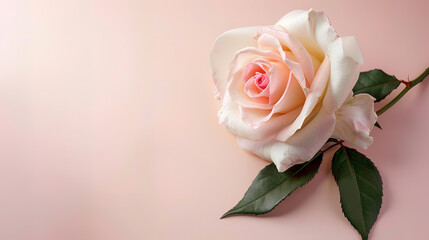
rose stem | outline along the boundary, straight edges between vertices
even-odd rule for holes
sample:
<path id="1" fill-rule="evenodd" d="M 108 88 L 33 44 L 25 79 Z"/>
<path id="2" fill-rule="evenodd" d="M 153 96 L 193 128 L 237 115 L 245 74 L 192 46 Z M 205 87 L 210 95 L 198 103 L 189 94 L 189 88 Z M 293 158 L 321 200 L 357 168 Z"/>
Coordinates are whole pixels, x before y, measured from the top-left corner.
<path id="1" fill-rule="evenodd" d="M 320 151 L 323 153 L 334 147 L 338 145 L 341 145 L 341 147 L 344 141 L 342 140 L 337 140 L 334 144 L 325 149 L 326 150 Z"/>
<path id="2" fill-rule="evenodd" d="M 416 85 L 424 80 L 429 74 L 429 66 L 422 74 L 415 79 L 410 82 L 396 97 L 383 107 L 376 112 L 378 116 L 379 116 L 389 109 L 391 107 L 397 102 L 412 88 Z"/>

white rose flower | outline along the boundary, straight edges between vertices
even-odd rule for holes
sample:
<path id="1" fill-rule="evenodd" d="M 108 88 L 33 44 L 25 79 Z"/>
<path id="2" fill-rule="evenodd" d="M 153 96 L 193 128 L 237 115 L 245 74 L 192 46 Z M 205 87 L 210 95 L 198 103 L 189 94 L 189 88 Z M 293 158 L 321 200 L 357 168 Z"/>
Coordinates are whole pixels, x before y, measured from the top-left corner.
<path id="1" fill-rule="evenodd" d="M 327 16 L 322 12 L 297 10 L 289 13 L 272 26 L 260 27 L 250 27 L 231 30 L 218 37 L 211 53 L 212 74 L 222 106 L 219 112 L 219 119 L 231 133 L 237 136 L 239 145 L 244 149 L 274 163 L 279 171 L 284 171 L 294 165 L 308 161 L 318 152 L 331 136 L 364 148 L 368 147 L 373 142 L 369 134 L 377 118 L 374 112 L 374 99 L 366 94 L 361 94 L 348 101 L 358 77 L 363 59 L 360 50 L 354 37 L 339 37 L 331 26 Z"/>

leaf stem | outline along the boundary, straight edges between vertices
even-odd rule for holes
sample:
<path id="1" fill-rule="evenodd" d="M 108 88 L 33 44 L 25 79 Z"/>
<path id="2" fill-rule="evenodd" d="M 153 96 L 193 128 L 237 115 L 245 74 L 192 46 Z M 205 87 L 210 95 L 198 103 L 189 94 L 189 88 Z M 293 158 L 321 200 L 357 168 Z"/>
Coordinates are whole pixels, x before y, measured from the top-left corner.
<path id="1" fill-rule="evenodd" d="M 336 146 L 339 145 L 344 146 L 341 144 L 345 141 L 341 140 L 336 140 L 335 143 L 324 150 L 322 152 L 322 150 L 319 152 L 323 153 Z"/>
<path id="2" fill-rule="evenodd" d="M 429 66 L 422 74 L 415 79 L 410 82 L 396 97 L 383 107 L 376 112 L 378 116 L 379 116 L 389 109 L 391 107 L 397 102 L 412 88 L 416 85 L 424 80 L 429 74 Z"/>

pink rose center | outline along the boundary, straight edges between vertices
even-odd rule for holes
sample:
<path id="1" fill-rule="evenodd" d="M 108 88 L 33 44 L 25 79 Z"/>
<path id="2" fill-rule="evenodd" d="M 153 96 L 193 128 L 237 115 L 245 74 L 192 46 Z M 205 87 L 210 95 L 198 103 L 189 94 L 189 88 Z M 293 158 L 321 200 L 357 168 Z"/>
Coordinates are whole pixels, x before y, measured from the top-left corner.
<path id="1" fill-rule="evenodd" d="M 266 88 L 268 86 L 269 82 L 269 78 L 267 74 L 264 74 L 257 72 L 254 77 L 256 86 L 262 90 Z"/>
<path id="2" fill-rule="evenodd" d="M 244 91 L 247 95 L 249 97 L 255 102 L 268 104 L 270 99 L 269 100 L 270 90 L 270 74 L 266 71 L 271 67 L 269 63 L 261 59 L 257 59 L 252 62 L 248 63 L 243 70 L 242 75 L 242 79 L 244 83 Z"/>

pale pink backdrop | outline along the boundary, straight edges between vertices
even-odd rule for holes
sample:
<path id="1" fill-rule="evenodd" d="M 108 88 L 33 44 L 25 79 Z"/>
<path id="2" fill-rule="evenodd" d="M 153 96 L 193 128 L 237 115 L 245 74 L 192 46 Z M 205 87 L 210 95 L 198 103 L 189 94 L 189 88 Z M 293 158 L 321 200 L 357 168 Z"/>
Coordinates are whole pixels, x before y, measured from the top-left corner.
<path id="1" fill-rule="evenodd" d="M 362 70 L 380 68 L 402 79 L 414 78 L 429 65 L 429 1 L 337 1 L 303 0 L 254 1 L 244 0 L 188 1 L 144 1 L 75 0 L 65 1 L 27 0 L 0 0 L 0 240 L 54 240 L 237 239 L 361 239 L 341 213 L 337 188 L 326 160 L 316 178 L 303 188 L 298 190 L 270 214 L 258 217 L 235 217 L 219 220 L 220 216 L 239 200 L 257 173 L 268 163 L 241 150 L 237 145 L 233 136 L 217 123 L 218 103 L 213 96 L 208 56 L 215 37 L 230 28 L 272 24 L 290 10 L 311 8 L 326 11 L 339 35 L 355 35 L 366 59 Z M 428 217 L 429 213 L 429 161 L 428 152 L 429 84 L 428 80 L 406 95 L 405 99 L 378 119 L 384 130 L 374 129 L 375 144 L 364 153 L 376 163 L 384 180 L 384 202 L 379 218 L 370 235 L 373 240 L 429 239 Z"/>

